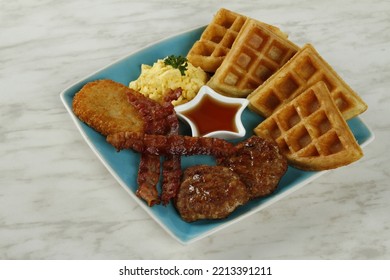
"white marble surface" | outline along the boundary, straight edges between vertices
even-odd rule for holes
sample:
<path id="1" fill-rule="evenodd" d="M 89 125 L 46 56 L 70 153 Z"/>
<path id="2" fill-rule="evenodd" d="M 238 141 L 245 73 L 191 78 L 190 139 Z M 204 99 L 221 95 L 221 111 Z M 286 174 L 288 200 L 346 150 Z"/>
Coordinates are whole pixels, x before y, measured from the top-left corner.
<path id="1" fill-rule="evenodd" d="M 0 259 L 390 259 L 390 173 L 389 152 L 390 120 L 389 116 L 390 60 L 390 2 L 375 0 L 286 1 L 173 1 L 165 0 L 143 1 L 102 1 L 0 0 Z M 375 133 L 377 139 L 365 149 L 365 157 L 355 164 L 332 171 L 269 208 L 213 235 L 188 246 L 180 245 L 152 220 L 126 193 L 97 159 L 82 138 L 60 101 L 59 93 L 73 82 L 145 45 L 169 35 L 208 23 L 214 12 L 222 6 L 281 27 L 298 45 L 311 41 L 326 59 L 369 105 L 369 109 L 361 117 Z"/>

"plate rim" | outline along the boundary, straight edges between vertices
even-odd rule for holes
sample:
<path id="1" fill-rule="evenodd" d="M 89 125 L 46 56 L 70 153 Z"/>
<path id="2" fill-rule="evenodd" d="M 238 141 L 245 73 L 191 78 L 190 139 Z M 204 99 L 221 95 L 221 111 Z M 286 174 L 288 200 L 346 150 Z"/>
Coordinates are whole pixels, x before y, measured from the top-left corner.
<path id="1" fill-rule="evenodd" d="M 135 201 L 143 210 L 173 238 L 181 244 L 186 245 L 191 244 L 203 238 L 221 230 L 233 224 L 241 221 L 251 215 L 262 210 L 279 201 L 312 182 L 331 170 L 328 170 L 317 172 L 311 176 L 301 181 L 277 196 L 271 197 L 262 203 L 233 219 L 220 224 L 209 230 L 195 236 L 183 239 L 178 236 L 153 214 L 149 206 L 142 202 L 136 195 L 116 173 L 114 169 L 109 164 L 100 153 L 83 129 L 79 120 L 70 106 L 68 106 L 65 96 L 67 92 L 77 85 L 87 80 L 98 73 L 107 69 L 119 62 L 128 58 L 138 53 L 159 43 L 169 40 L 173 38 L 205 27 L 207 25 L 199 25 L 199 26 L 188 29 L 160 39 L 148 44 L 141 48 L 132 51 L 108 64 L 68 85 L 65 89 L 60 92 L 60 98 L 65 108 L 85 141 L 93 152 L 109 172 L 120 185 Z M 359 145 L 362 148 L 364 148 L 375 140 L 375 135 L 371 128 L 366 124 L 360 116 L 356 116 L 359 120 L 367 129 L 369 133 L 369 136 L 365 142 Z"/>

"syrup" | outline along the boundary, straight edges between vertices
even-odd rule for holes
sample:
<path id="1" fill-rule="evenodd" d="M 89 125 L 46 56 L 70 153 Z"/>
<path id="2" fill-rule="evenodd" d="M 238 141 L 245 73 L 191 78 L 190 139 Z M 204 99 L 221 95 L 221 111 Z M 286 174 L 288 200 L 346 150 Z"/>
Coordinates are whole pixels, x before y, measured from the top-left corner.
<path id="1" fill-rule="evenodd" d="M 203 136 L 211 132 L 224 130 L 225 131 L 238 132 L 234 119 L 237 112 L 241 105 L 239 104 L 232 104 L 224 103 L 214 99 L 206 94 L 200 101 L 196 106 L 187 111 L 181 112 L 194 123 L 198 130 L 200 136 Z"/>

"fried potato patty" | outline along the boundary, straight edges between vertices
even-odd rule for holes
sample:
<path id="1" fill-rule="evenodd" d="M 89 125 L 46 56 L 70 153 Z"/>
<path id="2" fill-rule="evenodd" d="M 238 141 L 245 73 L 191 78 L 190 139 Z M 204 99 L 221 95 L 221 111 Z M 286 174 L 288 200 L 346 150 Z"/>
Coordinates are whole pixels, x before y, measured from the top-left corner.
<path id="1" fill-rule="evenodd" d="M 86 84 L 74 97 L 73 102 L 73 110 L 80 120 L 84 122 L 100 133 L 106 136 L 110 134 L 126 131 L 143 132 L 144 128 L 144 121 L 136 108 L 130 104 L 128 100 L 129 88 L 119 83 L 109 80 L 97 80 Z"/>

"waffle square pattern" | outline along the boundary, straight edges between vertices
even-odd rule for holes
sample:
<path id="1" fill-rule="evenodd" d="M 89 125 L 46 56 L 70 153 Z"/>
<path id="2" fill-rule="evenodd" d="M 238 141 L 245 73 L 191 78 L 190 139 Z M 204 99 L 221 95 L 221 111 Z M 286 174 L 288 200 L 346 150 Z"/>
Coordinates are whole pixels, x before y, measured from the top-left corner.
<path id="1" fill-rule="evenodd" d="M 275 140 L 281 151 L 287 158 L 290 165 L 303 170 L 325 170 L 335 168 L 349 164 L 361 158 L 363 153 L 336 104 L 332 98 L 325 82 L 320 81 L 310 87 L 304 92 L 297 97 L 282 105 L 270 116 L 256 127 L 254 131 L 256 135 Z"/>
<path id="2" fill-rule="evenodd" d="M 230 50 L 244 24 L 249 17 L 234 12 L 224 8 L 221 8 L 215 15 L 202 34 L 200 39 L 194 44 L 187 55 L 187 60 L 195 66 L 202 68 L 205 72 L 213 73 L 217 70 Z M 277 27 L 258 21 L 258 23 L 263 25 L 283 37 L 288 37 L 285 33 L 281 32 Z"/>
<path id="3" fill-rule="evenodd" d="M 188 61 L 192 63 L 194 66 L 201 67 L 204 71 L 214 73 L 221 64 L 234 42 L 239 32 L 246 21 L 247 17 L 223 8 L 216 13 L 213 19 L 202 34 L 201 38 L 193 46 L 190 50 L 187 56 Z"/>
<path id="4" fill-rule="evenodd" d="M 322 57 L 318 53 L 311 44 L 306 44 L 296 55 L 263 84 L 251 93 L 248 97 L 250 102 L 249 108 L 254 111 L 265 117 L 270 116 L 273 112 L 286 103 L 293 99 L 311 86 L 320 81 L 325 83 L 329 91 L 332 98 L 346 120 L 350 119 L 362 113 L 367 109 L 367 105 L 342 79 Z"/>
<path id="5" fill-rule="evenodd" d="M 236 39 L 231 49 L 217 70 L 208 83 L 208 85 L 216 91 L 229 96 L 238 97 L 245 97 L 258 87 L 287 62 L 300 49 L 296 45 L 270 28 L 262 24 L 255 20 L 247 19 Z"/>

